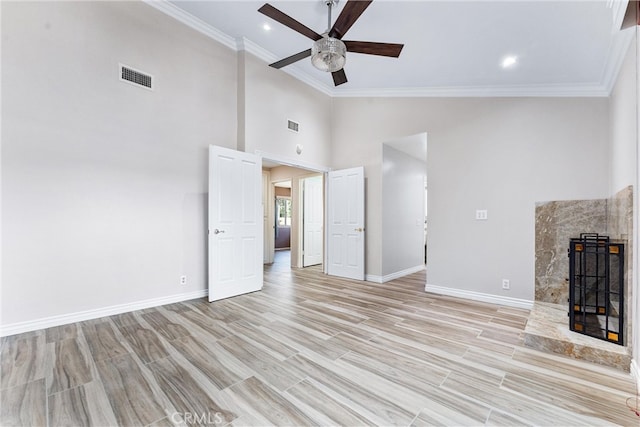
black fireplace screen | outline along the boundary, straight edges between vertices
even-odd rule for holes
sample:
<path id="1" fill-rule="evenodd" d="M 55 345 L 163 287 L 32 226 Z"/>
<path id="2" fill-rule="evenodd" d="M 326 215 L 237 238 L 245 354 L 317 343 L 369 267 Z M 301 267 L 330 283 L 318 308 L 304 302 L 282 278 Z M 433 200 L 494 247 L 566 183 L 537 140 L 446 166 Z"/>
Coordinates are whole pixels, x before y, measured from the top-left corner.
<path id="1" fill-rule="evenodd" d="M 569 297 L 569 304 L 570 330 L 618 344 L 623 345 L 624 275 L 624 245 L 620 243 L 611 243 L 609 237 L 596 234 L 584 233 L 578 238 L 570 239 L 569 256 L 570 260 L 569 269 L 570 284 Z"/>

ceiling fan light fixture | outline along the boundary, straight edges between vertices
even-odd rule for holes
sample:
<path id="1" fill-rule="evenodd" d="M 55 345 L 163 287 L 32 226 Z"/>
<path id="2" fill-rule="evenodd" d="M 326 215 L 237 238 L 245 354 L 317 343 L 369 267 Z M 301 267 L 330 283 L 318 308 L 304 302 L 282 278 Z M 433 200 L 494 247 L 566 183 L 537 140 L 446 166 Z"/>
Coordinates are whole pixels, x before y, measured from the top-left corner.
<path id="1" fill-rule="evenodd" d="M 313 43 L 311 61 L 314 67 L 322 71 L 329 72 L 333 72 L 341 70 L 344 66 L 346 62 L 346 45 L 340 40 L 326 35 Z"/>

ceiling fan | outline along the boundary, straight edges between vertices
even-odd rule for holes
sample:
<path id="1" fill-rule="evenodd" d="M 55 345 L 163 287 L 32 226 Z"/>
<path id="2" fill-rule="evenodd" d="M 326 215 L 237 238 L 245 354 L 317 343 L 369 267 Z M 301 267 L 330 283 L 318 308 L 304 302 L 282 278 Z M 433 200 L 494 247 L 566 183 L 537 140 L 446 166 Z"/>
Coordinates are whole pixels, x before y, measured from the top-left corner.
<path id="1" fill-rule="evenodd" d="M 335 86 L 348 82 L 344 69 L 347 51 L 357 53 L 393 57 L 398 57 L 404 45 L 402 44 L 359 41 L 342 41 L 342 38 L 370 4 L 374 0 L 348 0 L 332 27 L 331 24 L 331 10 L 338 0 L 323 0 L 328 8 L 328 29 L 323 34 L 319 34 L 276 8 L 267 3 L 258 9 L 259 12 L 292 29 L 314 41 L 313 47 L 271 64 L 271 67 L 278 69 L 311 56 L 313 66 L 323 71 L 331 72 Z"/>

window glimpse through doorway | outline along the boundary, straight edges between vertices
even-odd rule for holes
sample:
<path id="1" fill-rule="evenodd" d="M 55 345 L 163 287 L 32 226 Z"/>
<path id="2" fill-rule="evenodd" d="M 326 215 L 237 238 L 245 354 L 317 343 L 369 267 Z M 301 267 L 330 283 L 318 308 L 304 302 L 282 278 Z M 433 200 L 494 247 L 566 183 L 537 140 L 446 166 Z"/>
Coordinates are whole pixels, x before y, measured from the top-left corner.
<path id="1" fill-rule="evenodd" d="M 291 227 L 291 198 L 276 197 L 277 217 L 277 225 L 280 227 Z"/>

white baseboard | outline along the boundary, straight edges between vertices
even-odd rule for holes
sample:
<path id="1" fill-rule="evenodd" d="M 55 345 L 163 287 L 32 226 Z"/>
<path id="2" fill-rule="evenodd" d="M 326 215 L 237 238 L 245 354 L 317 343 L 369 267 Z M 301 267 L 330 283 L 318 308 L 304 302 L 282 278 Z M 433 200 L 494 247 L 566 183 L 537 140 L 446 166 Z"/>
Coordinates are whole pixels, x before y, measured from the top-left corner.
<path id="1" fill-rule="evenodd" d="M 376 283 L 383 283 L 382 280 L 382 276 L 376 275 L 366 274 L 365 279 L 365 281 Z"/>
<path id="2" fill-rule="evenodd" d="M 208 294 L 208 289 L 202 290 L 146 300 L 136 302 L 117 305 L 80 312 L 42 318 L 30 321 L 21 322 L 10 324 L 0 326 L 0 336 L 7 336 L 57 326 L 128 312 L 143 309 L 204 297 Z"/>
<path id="3" fill-rule="evenodd" d="M 533 301 L 482 293 L 471 291 L 451 288 L 434 285 L 426 284 L 425 291 L 437 294 L 450 296 L 495 304 L 526 309 L 531 309 L 533 306 Z"/>
<path id="4" fill-rule="evenodd" d="M 425 268 L 424 264 L 423 264 L 403 270 L 383 276 L 367 274 L 365 280 L 370 282 L 379 283 L 383 283 L 403 277 L 420 271 Z"/>
<path id="5" fill-rule="evenodd" d="M 630 371 L 632 376 L 634 377 L 638 394 L 640 394 L 640 367 L 637 362 L 635 358 L 631 361 L 630 367 Z"/>

